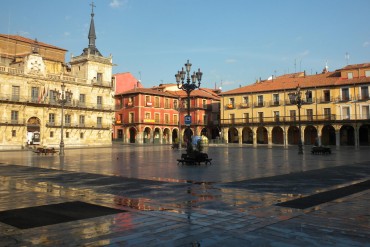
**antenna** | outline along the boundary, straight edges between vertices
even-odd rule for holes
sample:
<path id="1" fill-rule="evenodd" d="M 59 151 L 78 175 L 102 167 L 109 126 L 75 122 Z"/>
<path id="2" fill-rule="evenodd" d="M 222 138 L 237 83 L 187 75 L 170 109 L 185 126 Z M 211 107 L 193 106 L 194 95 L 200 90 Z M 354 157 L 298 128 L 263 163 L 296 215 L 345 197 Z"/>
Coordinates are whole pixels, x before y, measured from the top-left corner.
<path id="1" fill-rule="evenodd" d="M 347 65 L 349 64 L 349 54 L 347 51 L 345 57 Z"/>

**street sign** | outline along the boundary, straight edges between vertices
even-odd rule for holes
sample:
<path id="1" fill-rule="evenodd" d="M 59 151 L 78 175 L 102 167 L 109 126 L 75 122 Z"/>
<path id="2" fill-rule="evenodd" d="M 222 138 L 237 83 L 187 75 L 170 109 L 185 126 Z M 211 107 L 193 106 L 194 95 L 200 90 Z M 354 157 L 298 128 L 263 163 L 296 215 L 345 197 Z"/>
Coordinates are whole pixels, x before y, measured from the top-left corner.
<path id="1" fill-rule="evenodd" d="M 186 126 L 190 126 L 190 125 L 192 121 L 190 120 L 192 120 L 190 115 L 186 115 L 184 119 L 185 120 L 185 124 Z"/>

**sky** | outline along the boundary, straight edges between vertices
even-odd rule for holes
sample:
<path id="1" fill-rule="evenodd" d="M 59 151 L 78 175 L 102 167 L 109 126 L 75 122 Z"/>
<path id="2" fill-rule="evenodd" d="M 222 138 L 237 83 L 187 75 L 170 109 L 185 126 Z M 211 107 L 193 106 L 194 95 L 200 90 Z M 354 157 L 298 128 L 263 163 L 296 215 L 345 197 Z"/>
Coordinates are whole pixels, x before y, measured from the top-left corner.
<path id="1" fill-rule="evenodd" d="M 370 62 L 370 0 L 364 0 L 177 0 L 94 0 L 94 19 L 97 38 L 96 45 L 103 56 L 113 55 L 113 73 L 131 72 L 146 88 L 165 83 L 175 83 L 175 75 L 184 65 L 188 59 L 193 64 L 192 71 L 200 69 L 203 73 L 201 87 L 214 88 L 222 87 L 223 92 L 251 84 L 257 80 L 306 70 L 306 74 L 320 73 L 327 63 L 330 71 L 339 69 L 347 65 Z M 16 34 L 67 49 L 66 62 L 70 60 L 71 53 L 77 57 L 88 44 L 88 33 L 91 15 L 91 0 L 0 0 L 0 34 Z"/>

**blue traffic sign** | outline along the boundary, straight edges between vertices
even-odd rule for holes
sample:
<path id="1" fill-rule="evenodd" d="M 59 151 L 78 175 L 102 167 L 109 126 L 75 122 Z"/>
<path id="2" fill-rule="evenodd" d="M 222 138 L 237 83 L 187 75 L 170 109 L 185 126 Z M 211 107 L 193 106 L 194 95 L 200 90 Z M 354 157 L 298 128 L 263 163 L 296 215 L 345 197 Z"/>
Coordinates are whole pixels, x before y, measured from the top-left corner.
<path id="1" fill-rule="evenodd" d="M 184 119 L 185 121 L 185 125 L 189 126 L 191 124 L 192 120 L 190 115 L 186 115 Z"/>

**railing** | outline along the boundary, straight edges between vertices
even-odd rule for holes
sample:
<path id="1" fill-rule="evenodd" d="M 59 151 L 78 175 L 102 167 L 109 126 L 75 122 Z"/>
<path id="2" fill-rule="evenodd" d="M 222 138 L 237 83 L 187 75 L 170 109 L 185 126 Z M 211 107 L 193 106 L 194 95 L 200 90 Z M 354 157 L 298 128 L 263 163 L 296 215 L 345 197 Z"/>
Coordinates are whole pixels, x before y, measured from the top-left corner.
<path id="1" fill-rule="evenodd" d="M 49 80 L 58 80 L 72 82 L 84 84 L 90 84 L 86 79 L 74 77 L 73 76 L 56 74 L 47 74 L 46 77 Z M 15 75 L 23 75 L 25 74 L 23 69 L 21 68 L 15 68 L 4 66 L 0 66 L 0 73 L 7 73 Z M 94 83 L 93 84 L 94 86 L 111 87 L 112 87 L 112 83 L 109 81 L 102 81 L 104 82 Z"/>
<path id="2" fill-rule="evenodd" d="M 62 106 L 61 105 L 58 100 L 52 98 L 52 99 L 48 98 L 44 100 L 39 99 L 31 96 L 27 97 L 22 97 L 17 95 L 7 94 L 0 94 L 0 101 L 16 103 L 23 104 L 46 106 L 51 106 L 60 108 Z M 113 111 L 114 107 L 115 106 L 108 106 L 95 103 L 88 104 L 84 102 L 80 102 L 79 100 L 71 100 L 73 101 L 68 101 L 65 103 L 65 107 L 79 108 L 92 109 L 90 110 L 96 109 L 109 111 Z"/>

